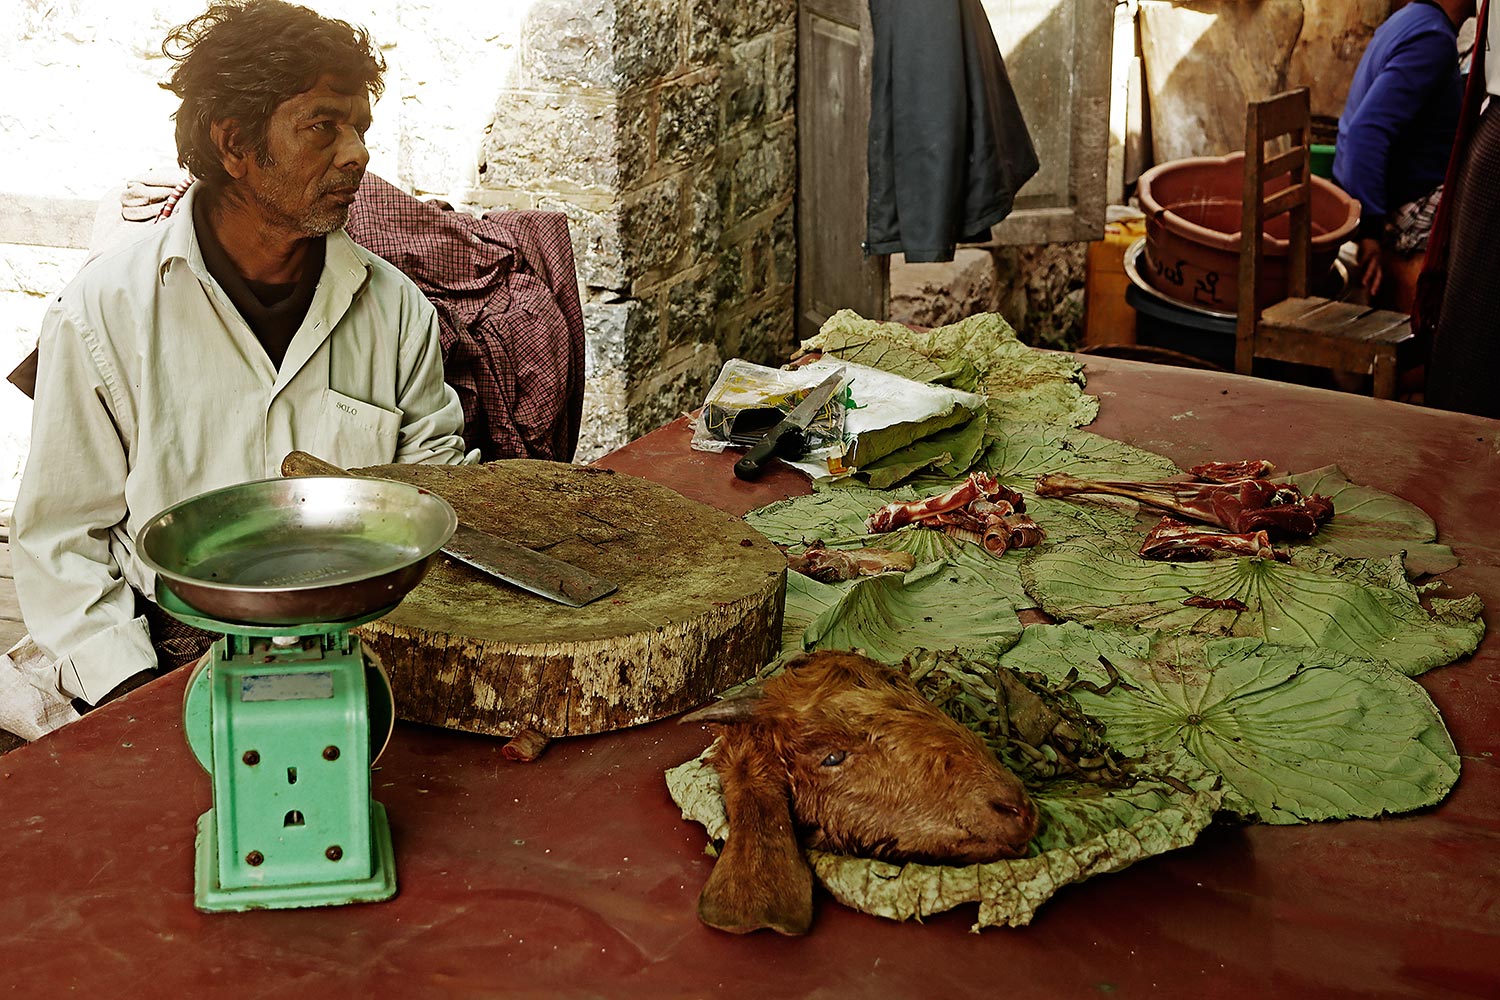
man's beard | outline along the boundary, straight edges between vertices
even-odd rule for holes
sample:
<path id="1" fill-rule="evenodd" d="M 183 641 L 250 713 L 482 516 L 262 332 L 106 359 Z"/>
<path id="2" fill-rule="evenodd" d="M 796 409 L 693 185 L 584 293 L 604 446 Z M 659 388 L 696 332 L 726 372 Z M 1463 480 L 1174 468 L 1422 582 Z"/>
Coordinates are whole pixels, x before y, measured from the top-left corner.
<path id="1" fill-rule="evenodd" d="M 340 228 L 346 223 L 349 213 L 349 206 L 340 204 L 324 204 L 322 196 L 331 191 L 359 187 L 363 172 L 332 177 L 319 183 L 316 197 L 310 205 L 301 204 L 300 189 L 295 190 L 279 176 L 276 163 L 268 158 L 263 165 L 268 170 L 264 186 L 254 195 L 267 215 L 282 226 L 310 237 L 324 236 Z"/>
<path id="2" fill-rule="evenodd" d="M 325 209 L 315 207 L 309 210 L 300 220 L 299 228 L 306 235 L 311 237 L 324 236 L 344 226 L 348 219 L 349 206 L 336 205 Z"/>

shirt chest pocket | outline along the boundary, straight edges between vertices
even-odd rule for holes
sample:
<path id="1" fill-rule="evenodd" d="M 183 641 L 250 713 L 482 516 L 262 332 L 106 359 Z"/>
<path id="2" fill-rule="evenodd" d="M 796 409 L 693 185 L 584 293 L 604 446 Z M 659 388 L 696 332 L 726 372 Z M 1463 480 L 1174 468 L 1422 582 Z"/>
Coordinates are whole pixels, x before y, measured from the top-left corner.
<path id="1" fill-rule="evenodd" d="M 325 389 L 318 436 L 321 444 L 332 461 L 345 468 L 350 468 L 391 463 L 395 457 L 402 417 L 399 411 L 390 410 L 330 389 Z"/>

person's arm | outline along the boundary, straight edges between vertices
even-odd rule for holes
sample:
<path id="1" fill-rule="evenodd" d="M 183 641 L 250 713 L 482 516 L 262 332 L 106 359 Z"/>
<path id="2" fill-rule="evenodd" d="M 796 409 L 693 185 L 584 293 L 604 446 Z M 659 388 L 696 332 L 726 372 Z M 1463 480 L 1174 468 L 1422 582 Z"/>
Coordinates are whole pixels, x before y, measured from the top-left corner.
<path id="1" fill-rule="evenodd" d="M 398 406 L 402 415 L 394 461 L 400 463 L 459 464 L 478 460 L 478 451 L 466 455 L 463 436 L 463 410 L 456 392 L 445 383 L 439 328 L 435 310 L 413 285 L 402 310 L 405 318 L 399 348 Z"/>
<path id="2" fill-rule="evenodd" d="M 1355 277 L 1368 296 L 1373 297 L 1379 292 L 1383 278 L 1382 251 L 1380 241 L 1372 237 L 1361 237 L 1358 242 L 1358 253 L 1356 261 L 1357 273 Z"/>
<path id="3" fill-rule="evenodd" d="M 1439 30 L 1422 31 L 1402 41 L 1392 52 L 1388 61 L 1377 75 L 1355 113 L 1342 125 L 1337 155 L 1339 184 L 1362 205 L 1360 231 L 1360 236 L 1378 240 L 1390 209 L 1387 190 L 1390 160 L 1402 141 L 1408 141 L 1411 129 L 1429 96 L 1453 74 L 1457 56 L 1452 37 Z"/>
<path id="4" fill-rule="evenodd" d="M 129 462 L 122 427 L 132 422 L 120 375 L 109 366 L 106 352 L 81 316 L 58 301 L 44 319 L 30 453 L 13 514 L 11 543 L 15 579 L 23 616 L 34 642 L 57 661 L 59 690 L 94 705 L 122 681 L 157 665 L 145 620 L 136 616 L 134 594 L 111 551 L 110 534 L 126 517 L 125 482 Z"/>

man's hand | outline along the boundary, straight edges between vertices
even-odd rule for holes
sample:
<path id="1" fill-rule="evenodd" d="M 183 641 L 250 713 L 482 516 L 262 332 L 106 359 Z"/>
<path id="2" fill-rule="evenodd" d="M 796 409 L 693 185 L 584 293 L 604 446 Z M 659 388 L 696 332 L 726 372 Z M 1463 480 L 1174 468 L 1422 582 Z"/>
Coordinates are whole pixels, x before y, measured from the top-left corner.
<path id="1" fill-rule="evenodd" d="M 1381 263 L 1381 250 L 1379 241 L 1372 238 L 1359 239 L 1357 265 L 1359 272 L 1358 279 L 1368 296 L 1373 299 L 1380 287 L 1383 275 Z"/>

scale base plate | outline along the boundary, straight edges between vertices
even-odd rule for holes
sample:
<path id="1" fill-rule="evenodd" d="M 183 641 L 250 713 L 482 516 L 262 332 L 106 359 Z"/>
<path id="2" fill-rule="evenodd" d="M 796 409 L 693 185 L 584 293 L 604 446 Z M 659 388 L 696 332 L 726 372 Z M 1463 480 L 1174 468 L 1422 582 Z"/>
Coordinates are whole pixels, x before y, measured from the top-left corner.
<path id="1" fill-rule="evenodd" d="M 240 912 L 259 909 L 281 909 L 340 905 L 359 902 L 375 902 L 392 898 L 397 892 L 393 845 L 386 812 L 381 802 L 371 801 L 371 841 L 375 848 L 375 870 L 369 878 L 293 885 L 273 885 L 224 889 L 218 882 L 217 816 L 211 807 L 197 821 L 194 907 L 201 912 Z"/>

